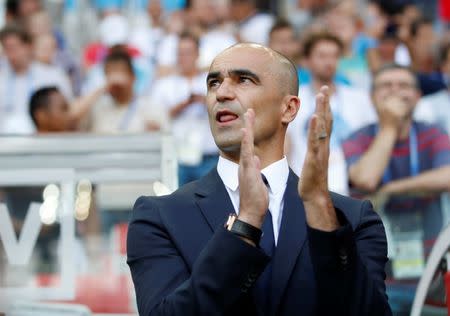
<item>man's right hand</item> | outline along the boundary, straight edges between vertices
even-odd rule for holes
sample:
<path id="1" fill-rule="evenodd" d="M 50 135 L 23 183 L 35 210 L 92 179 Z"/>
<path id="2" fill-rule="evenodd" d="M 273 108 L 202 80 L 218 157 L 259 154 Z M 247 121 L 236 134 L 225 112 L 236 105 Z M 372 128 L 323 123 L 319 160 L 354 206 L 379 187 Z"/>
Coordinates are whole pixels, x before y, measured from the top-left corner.
<path id="1" fill-rule="evenodd" d="M 400 98 L 395 96 L 391 96 L 383 100 L 377 107 L 379 117 L 379 121 L 380 129 L 390 129 L 394 130 L 398 133 L 404 123 L 408 120 L 410 111 L 407 104 Z"/>
<path id="2" fill-rule="evenodd" d="M 258 228 L 261 228 L 269 205 L 268 190 L 262 179 L 260 161 L 254 152 L 254 136 L 253 132 L 255 117 L 254 109 L 248 109 L 244 115 L 245 127 L 241 129 L 243 134 L 241 143 L 239 167 L 239 188 L 240 202 L 238 219 Z"/>

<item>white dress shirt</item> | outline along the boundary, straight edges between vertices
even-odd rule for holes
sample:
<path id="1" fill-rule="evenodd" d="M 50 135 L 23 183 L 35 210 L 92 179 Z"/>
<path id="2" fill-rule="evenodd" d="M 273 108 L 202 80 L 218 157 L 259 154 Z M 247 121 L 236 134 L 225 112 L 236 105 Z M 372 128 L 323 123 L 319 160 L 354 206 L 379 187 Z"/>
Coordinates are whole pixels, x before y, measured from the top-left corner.
<path id="1" fill-rule="evenodd" d="M 281 224 L 283 205 L 284 207 L 284 194 L 286 189 L 289 173 L 289 169 L 286 157 L 272 164 L 261 170 L 261 172 L 266 178 L 269 184 L 269 210 L 271 213 L 272 217 L 275 245 L 277 244 Z M 224 184 L 231 200 L 236 214 L 239 214 L 239 192 L 238 171 L 239 165 L 229 160 L 219 156 L 217 171 Z"/>

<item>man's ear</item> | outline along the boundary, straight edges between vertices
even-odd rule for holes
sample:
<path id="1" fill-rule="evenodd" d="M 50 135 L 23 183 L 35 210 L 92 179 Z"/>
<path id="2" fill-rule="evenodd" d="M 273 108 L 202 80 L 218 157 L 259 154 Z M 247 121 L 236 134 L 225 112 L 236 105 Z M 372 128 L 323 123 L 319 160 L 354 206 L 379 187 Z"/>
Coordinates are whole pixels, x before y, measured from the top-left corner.
<path id="1" fill-rule="evenodd" d="M 300 106 L 300 100 L 297 96 L 291 95 L 287 95 L 283 98 L 282 109 L 282 123 L 288 124 L 294 120 L 299 110 Z"/>

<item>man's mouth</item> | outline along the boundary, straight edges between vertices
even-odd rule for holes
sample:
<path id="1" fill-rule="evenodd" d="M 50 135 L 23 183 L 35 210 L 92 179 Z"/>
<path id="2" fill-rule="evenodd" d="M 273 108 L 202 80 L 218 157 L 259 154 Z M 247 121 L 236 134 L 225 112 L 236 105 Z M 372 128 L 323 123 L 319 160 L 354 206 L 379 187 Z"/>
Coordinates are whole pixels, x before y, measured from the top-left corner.
<path id="1" fill-rule="evenodd" d="M 234 121 L 238 118 L 238 115 L 228 110 L 221 110 L 216 113 L 216 120 L 218 123 L 225 124 L 230 123 Z"/>

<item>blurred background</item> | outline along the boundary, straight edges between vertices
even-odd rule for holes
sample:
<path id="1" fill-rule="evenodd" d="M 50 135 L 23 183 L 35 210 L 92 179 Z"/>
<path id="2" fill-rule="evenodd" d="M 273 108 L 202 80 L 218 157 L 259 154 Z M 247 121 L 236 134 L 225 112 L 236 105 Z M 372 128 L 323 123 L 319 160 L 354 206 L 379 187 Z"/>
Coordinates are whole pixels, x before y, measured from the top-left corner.
<path id="1" fill-rule="evenodd" d="M 205 103 L 207 70 L 214 57 L 224 49 L 238 42 L 256 42 L 270 47 L 285 55 L 297 66 L 302 105 L 298 116 L 288 129 L 286 155 L 294 172 L 301 173 L 308 122 L 314 108 L 314 95 L 322 84 L 330 85 L 332 91 L 331 104 L 334 120 L 329 169 L 329 190 L 356 197 L 371 199 L 384 221 L 388 237 L 390 261 L 387 266 L 387 290 L 394 315 L 409 315 L 418 284 L 437 238 L 450 221 L 450 0 L 42 0 L 0 0 L 0 315 L 33 311 L 33 315 L 136 314 L 134 291 L 126 261 L 126 232 L 132 206 L 138 196 L 167 194 L 185 183 L 198 179 L 217 164 L 218 152 L 210 133 Z M 385 125 L 395 126 L 396 109 L 406 106 L 413 126 L 392 140 L 391 149 L 380 154 L 386 165 L 383 178 L 373 182 L 370 171 L 357 168 Z M 446 262 L 443 256 L 427 289 L 425 315 L 447 315 L 445 283 Z M 410 68 L 412 76 L 373 76 L 392 63 Z M 383 98 L 387 90 L 391 98 Z"/>

